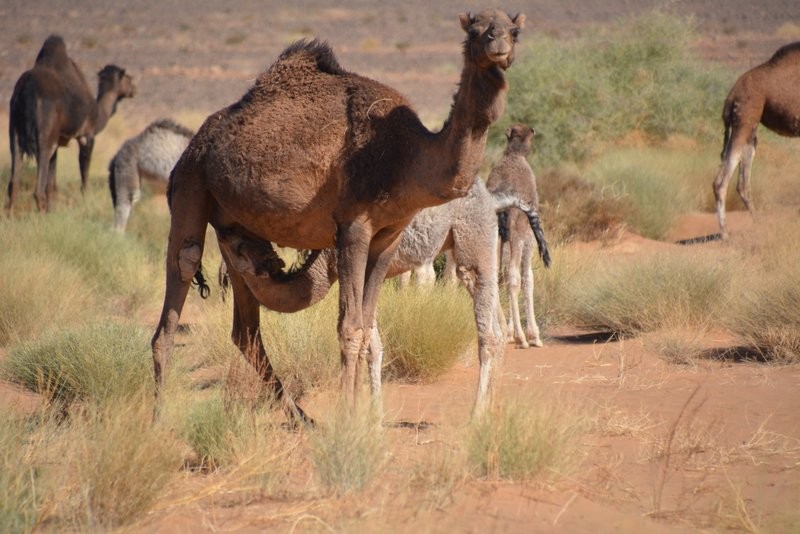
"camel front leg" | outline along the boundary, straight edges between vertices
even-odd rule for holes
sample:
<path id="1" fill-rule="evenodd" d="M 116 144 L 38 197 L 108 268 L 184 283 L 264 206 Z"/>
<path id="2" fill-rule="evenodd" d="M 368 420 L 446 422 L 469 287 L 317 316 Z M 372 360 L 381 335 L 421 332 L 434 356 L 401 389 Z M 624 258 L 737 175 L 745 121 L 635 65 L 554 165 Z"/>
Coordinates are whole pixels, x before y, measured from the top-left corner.
<path id="1" fill-rule="evenodd" d="M 367 224 L 357 222 L 353 222 L 339 227 L 337 235 L 338 260 L 337 265 L 340 286 L 338 332 L 340 347 L 342 372 L 340 385 L 344 401 L 348 407 L 354 407 L 358 360 L 367 339 L 363 310 L 365 280 L 371 232 Z"/>
<path id="2" fill-rule="evenodd" d="M 79 144 L 79 164 L 81 179 L 81 193 L 84 193 L 88 182 L 88 177 L 92 154 L 95 141 L 94 137 L 87 137 L 83 143 Z"/>
<path id="3" fill-rule="evenodd" d="M 57 146 L 42 146 L 37 159 L 37 183 L 34 195 L 39 212 L 44 212 L 48 210 L 50 193 L 55 192 L 55 178 L 57 158 Z"/>

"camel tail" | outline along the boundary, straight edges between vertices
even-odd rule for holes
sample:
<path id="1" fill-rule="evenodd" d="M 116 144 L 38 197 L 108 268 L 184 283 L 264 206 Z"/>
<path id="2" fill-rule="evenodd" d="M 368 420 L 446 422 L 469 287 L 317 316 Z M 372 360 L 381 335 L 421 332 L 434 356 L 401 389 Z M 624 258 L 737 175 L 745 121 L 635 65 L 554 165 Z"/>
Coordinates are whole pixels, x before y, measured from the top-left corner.
<path id="1" fill-rule="evenodd" d="M 514 194 L 504 193 L 494 193 L 495 207 L 498 218 L 498 229 L 502 242 L 507 242 L 509 233 L 507 208 L 515 207 L 525 213 L 538 244 L 539 254 L 546 268 L 550 268 L 551 260 L 548 247 L 541 224 L 540 218 L 538 212 Z"/>
<path id="2" fill-rule="evenodd" d="M 38 129 L 36 119 L 36 105 L 35 98 L 27 98 L 25 94 L 25 84 L 21 81 L 15 89 L 15 93 L 12 97 L 10 105 L 11 114 L 9 132 L 11 141 L 16 135 L 16 140 L 19 148 L 22 154 L 31 157 L 37 157 L 39 151 L 38 138 Z"/>

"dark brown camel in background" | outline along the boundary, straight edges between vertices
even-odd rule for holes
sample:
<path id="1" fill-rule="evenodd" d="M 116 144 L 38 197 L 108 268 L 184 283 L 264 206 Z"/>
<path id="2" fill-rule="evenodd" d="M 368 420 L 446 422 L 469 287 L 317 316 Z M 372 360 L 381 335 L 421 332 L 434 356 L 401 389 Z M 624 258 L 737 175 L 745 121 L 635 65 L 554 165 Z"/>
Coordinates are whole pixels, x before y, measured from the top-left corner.
<path id="1" fill-rule="evenodd" d="M 163 384 L 165 368 L 173 349 L 174 336 L 190 284 L 200 269 L 207 224 L 217 231 L 299 249 L 316 250 L 336 248 L 340 287 L 338 328 L 342 366 L 341 388 L 346 403 L 354 404 L 358 361 L 367 357 L 378 294 L 404 228 L 419 210 L 465 196 L 472 186 L 485 150 L 488 127 L 503 113 L 507 88 L 504 70 L 513 62 L 516 40 L 526 18 L 522 13 L 513 18 L 500 11 L 488 10 L 476 15 L 462 14 L 459 21 L 467 36 L 463 46 L 464 66 L 449 118 L 438 133 L 428 132 L 404 96 L 385 85 L 342 69 L 328 45 L 315 41 L 298 42 L 286 49 L 240 101 L 208 117 L 171 173 L 168 194 L 172 218 L 167 251 L 165 296 L 161 317 L 152 341 L 156 386 Z M 238 272 L 229 273 L 234 296 L 233 340 L 294 416 L 305 416 L 288 396 L 274 373 L 263 347 L 259 325 L 259 302 Z M 489 391 L 492 361 L 488 356 L 480 360 L 481 391 Z M 489 395 L 480 395 L 474 411 L 485 410 Z"/>
<path id="2" fill-rule="evenodd" d="M 766 62 L 746 72 L 736 81 L 725 102 L 722 117 L 725 126 L 724 143 L 721 155 L 722 162 L 713 184 L 717 216 L 722 237 L 727 238 L 725 207 L 727 187 L 734 171 L 739 165 L 738 193 L 748 211 L 752 214 L 753 209 L 750 197 L 750 174 L 757 143 L 757 130 L 759 123 L 780 135 L 792 137 L 800 137 L 800 41 L 782 47 Z"/>
<path id="3" fill-rule="evenodd" d="M 22 74 L 15 86 L 10 103 L 9 135 L 11 155 L 11 177 L 8 188 L 8 210 L 13 209 L 16 199 L 20 166 L 23 155 L 35 157 L 37 164 L 37 185 L 34 193 L 39 211 L 47 211 L 50 200 L 56 190 L 56 172 L 57 150 L 59 146 L 66 146 L 71 139 L 77 139 L 79 144 L 79 163 L 81 178 L 81 191 L 85 190 L 95 137 L 106 125 L 120 99 L 134 96 L 135 87 L 130 76 L 122 69 L 114 65 L 107 65 L 98 74 L 99 82 L 97 99 L 92 94 L 86 80 L 74 61 L 68 56 L 63 38 L 52 34 L 45 41 L 37 57 L 33 68 Z"/>

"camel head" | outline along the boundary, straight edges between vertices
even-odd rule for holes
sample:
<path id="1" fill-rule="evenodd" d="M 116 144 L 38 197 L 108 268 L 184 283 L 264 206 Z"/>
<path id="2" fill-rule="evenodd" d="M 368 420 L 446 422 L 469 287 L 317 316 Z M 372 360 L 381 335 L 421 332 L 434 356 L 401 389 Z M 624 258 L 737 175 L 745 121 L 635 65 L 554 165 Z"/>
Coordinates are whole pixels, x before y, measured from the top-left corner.
<path id="1" fill-rule="evenodd" d="M 135 96 L 136 88 L 131 76 L 126 73 L 124 69 L 112 64 L 104 66 L 98 73 L 99 82 L 98 85 L 98 97 L 110 92 L 115 92 L 117 95 L 117 101 Z"/>
<path id="2" fill-rule="evenodd" d="M 515 124 L 510 127 L 505 132 L 508 143 L 506 153 L 511 153 L 511 152 L 528 154 L 531 149 L 531 141 L 535 134 L 535 129 L 524 124 Z"/>
<path id="3" fill-rule="evenodd" d="M 504 12 L 499 10 L 487 10 L 475 15 L 468 13 L 459 16 L 462 27 L 467 34 L 467 38 L 464 44 L 467 57 L 479 67 L 483 69 L 487 69 L 496 66 L 504 70 L 510 66 L 514 59 L 514 50 L 520 30 L 524 27 L 525 15 L 519 14 L 512 18 Z"/>

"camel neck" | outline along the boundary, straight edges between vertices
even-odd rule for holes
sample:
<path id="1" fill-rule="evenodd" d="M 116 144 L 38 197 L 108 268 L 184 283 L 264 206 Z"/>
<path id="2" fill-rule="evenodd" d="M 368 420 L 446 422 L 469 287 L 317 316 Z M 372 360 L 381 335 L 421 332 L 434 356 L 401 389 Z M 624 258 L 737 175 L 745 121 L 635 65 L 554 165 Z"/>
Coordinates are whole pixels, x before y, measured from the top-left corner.
<path id="1" fill-rule="evenodd" d="M 436 158 L 436 165 L 445 177 L 445 183 L 440 183 L 444 190 L 440 189 L 437 194 L 445 198 L 455 198 L 464 195 L 469 190 L 479 169 L 483 157 L 489 126 L 501 116 L 504 110 L 507 85 L 503 71 L 496 67 L 481 69 L 467 61 L 461 77 L 458 91 L 455 96 L 450 115 L 442 129 L 437 135 L 439 143 Z"/>
<path id="2" fill-rule="evenodd" d="M 99 93 L 97 100 L 96 114 L 94 122 L 94 133 L 96 134 L 102 130 L 107 124 L 110 118 L 115 112 L 117 100 L 117 96 L 115 92 L 111 91 L 108 91 Z"/>

